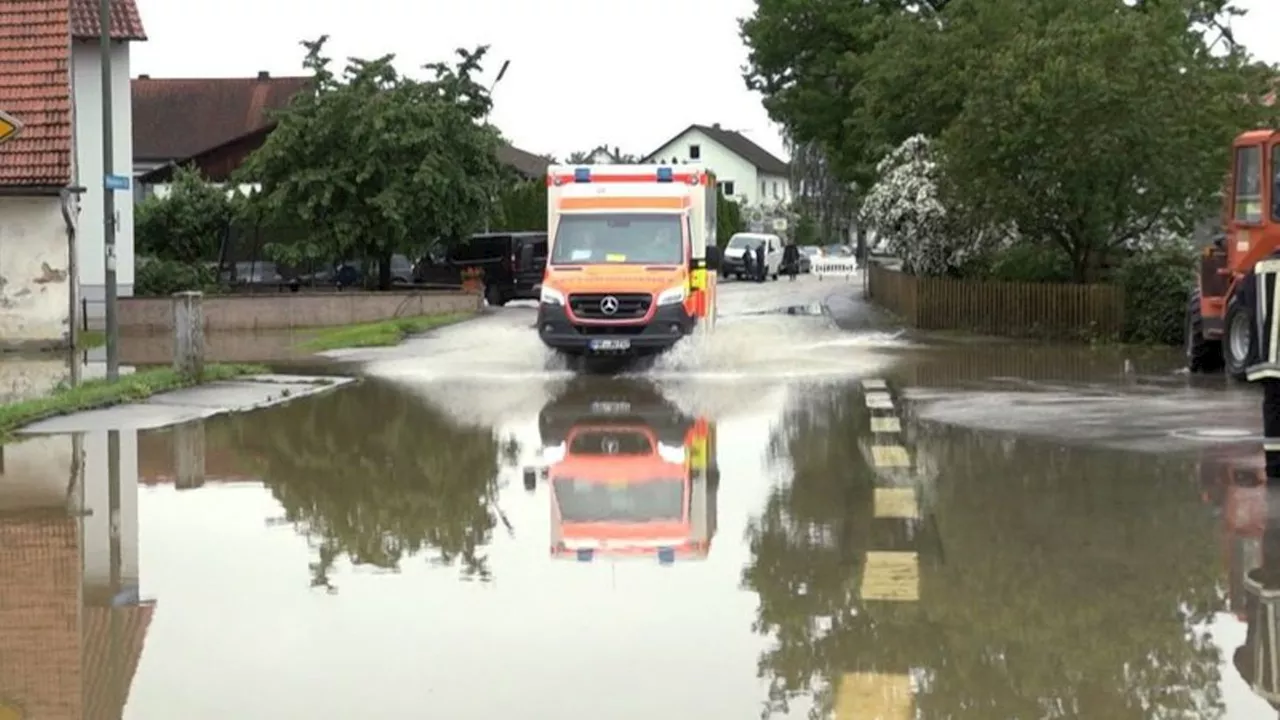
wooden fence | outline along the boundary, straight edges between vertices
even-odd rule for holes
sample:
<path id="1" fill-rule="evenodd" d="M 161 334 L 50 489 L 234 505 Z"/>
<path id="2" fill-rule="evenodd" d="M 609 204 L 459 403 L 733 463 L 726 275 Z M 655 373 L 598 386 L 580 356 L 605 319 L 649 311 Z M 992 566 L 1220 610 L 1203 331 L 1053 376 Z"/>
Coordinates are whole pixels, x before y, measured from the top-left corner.
<path id="1" fill-rule="evenodd" d="M 913 276 L 873 263 L 868 268 L 867 287 L 869 295 L 876 303 L 898 316 L 909 326 L 929 330 L 956 330 L 996 336 L 1083 340 L 1120 338 L 1124 330 L 1124 294 L 1121 288 L 1109 285 L 1081 285 L 1046 283 L 993 282 Z"/>

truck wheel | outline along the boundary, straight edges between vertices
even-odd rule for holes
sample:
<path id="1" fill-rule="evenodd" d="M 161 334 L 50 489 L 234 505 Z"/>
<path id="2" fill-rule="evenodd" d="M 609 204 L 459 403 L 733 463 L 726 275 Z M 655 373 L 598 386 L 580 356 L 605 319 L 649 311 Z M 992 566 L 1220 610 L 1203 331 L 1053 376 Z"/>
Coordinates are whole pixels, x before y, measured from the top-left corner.
<path id="1" fill-rule="evenodd" d="M 1197 289 L 1192 291 L 1186 315 L 1185 340 L 1185 347 L 1187 367 L 1190 373 L 1212 373 L 1221 371 L 1223 367 L 1223 350 L 1221 341 L 1205 339 L 1203 332 L 1203 321 L 1201 307 L 1201 292 Z"/>
<path id="2" fill-rule="evenodd" d="M 498 285 L 488 285 L 485 291 L 485 298 L 489 305 L 493 307 L 500 307 L 504 305 L 506 301 L 502 294 L 501 289 Z"/>
<path id="3" fill-rule="evenodd" d="M 1232 296 L 1225 315 L 1223 349 L 1225 369 L 1228 375 L 1237 380 L 1245 380 L 1247 368 L 1253 363 L 1256 355 L 1256 343 L 1253 312 L 1236 298 Z"/>

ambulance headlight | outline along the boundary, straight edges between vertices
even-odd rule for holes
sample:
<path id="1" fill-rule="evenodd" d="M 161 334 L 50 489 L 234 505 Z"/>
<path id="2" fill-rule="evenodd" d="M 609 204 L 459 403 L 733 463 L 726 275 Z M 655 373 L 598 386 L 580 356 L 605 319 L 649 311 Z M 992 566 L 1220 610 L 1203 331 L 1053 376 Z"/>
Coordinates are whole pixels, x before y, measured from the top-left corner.
<path id="1" fill-rule="evenodd" d="M 687 296 L 687 288 L 683 284 L 663 291 L 657 296 L 657 306 L 668 306 L 683 303 Z"/>
<path id="2" fill-rule="evenodd" d="M 553 288 L 544 286 L 541 290 L 540 297 L 541 304 L 557 306 L 563 306 L 565 303 L 565 297 L 561 292 Z"/>

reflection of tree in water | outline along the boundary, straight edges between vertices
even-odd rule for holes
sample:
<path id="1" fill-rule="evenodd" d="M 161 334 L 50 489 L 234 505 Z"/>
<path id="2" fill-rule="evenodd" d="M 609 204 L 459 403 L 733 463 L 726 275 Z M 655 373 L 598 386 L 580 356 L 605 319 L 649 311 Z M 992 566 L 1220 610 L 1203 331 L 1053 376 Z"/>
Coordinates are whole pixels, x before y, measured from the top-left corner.
<path id="1" fill-rule="evenodd" d="M 1217 651 L 1205 636 L 1191 631 L 1220 605 L 1212 521 L 1197 502 L 1189 462 L 1157 456 L 1072 450 L 950 427 L 916 426 L 916 440 L 940 468 L 936 508 L 945 563 L 923 548 L 920 604 L 860 603 L 856 596 L 862 556 L 872 548 L 872 476 L 855 442 L 866 434 L 867 418 L 857 392 L 827 394 L 813 405 L 791 411 L 774 438 L 774 451 L 794 466 L 794 481 L 774 493 L 748 532 L 754 558 L 744 573 L 745 584 L 761 596 L 756 630 L 771 637 L 775 645 L 761 657 L 760 670 L 771 686 L 767 716 L 786 711 L 788 699 L 812 697 L 815 718 L 830 713 L 835 682 L 843 672 L 901 673 L 923 667 L 925 678 L 915 704 L 923 718 L 1062 717 L 1103 718 L 1209 718 L 1222 716 Z"/>
<path id="2" fill-rule="evenodd" d="M 389 384 L 367 381 L 354 388 L 236 418 L 234 429 L 237 444 L 260 459 L 265 483 L 285 509 L 286 518 L 305 532 L 318 547 L 318 559 L 313 565 L 313 585 L 333 589 L 327 577 L 335 561 L 345 555 L 354 563 L 395 570 L 404 557 L 434 550 L 431 561 L 445 566 L 458 562 L 467 577 L 489 578 L 481 548 L 488 542 L 495 523 L 491 505 L 496 492 L 498 444 L 491 430 L 459 427 L 425 401 Z"/>

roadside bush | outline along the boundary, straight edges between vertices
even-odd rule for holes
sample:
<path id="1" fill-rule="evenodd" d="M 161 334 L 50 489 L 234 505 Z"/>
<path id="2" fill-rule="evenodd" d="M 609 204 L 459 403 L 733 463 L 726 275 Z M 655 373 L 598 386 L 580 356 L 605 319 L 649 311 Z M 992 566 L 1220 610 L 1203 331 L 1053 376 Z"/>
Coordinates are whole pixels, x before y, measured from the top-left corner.
<path id="1" fill-rule="evenodd" d="M 994 255 L 987 270 L 988 276 L 993 280 L 1012 282 L 1064 283 L 1072 282 L 1072 268 L 1066 255 L 1059 247 L 1029 242 L 1018 242 Z"/>
<path id="2" fill-rule="evenodd" d="M 1196 259 L 1194 252 L 1187 246 L 1176 245 L 1145 252 L 1135 253 L 1121 263 L 1113 279 L 1123 287 L 1125 294 L 1125 341 L 1132 343 L 1178 345 L 1184 341 L 1184 324 L 1189 292 L 1193 284 Z"/>
<path id="3" fill-rule="evenodd" d="M 735 202 L 726 197 L 721 193 L 717 193 L 717 243 L 722 249 L 734 234 L 746 231 L 747 226 L 742 214 L 741 207 Z"/>
<path id="4" fill-rule="evenodd" d="M 137 264 L 134 288 L 135 296 L 167 296 L 177 292 L 192 291 L 214 291 L 218 290 L 216 269 L 200 264 L 190 264 L 172 260 L 153 259 Z"/>
<path id="5" fill-rule="evenodd" d="M 218 185 L 207 183 L 195 170 L 179 167 L 176 171 L 167 196 L 151 196 L 139 204 L 135 211 L 135 240 L 138 254 L 159 259 L 191 263 L 216 260 L 232 219 L 233 205 L 225 189 Z"/>

